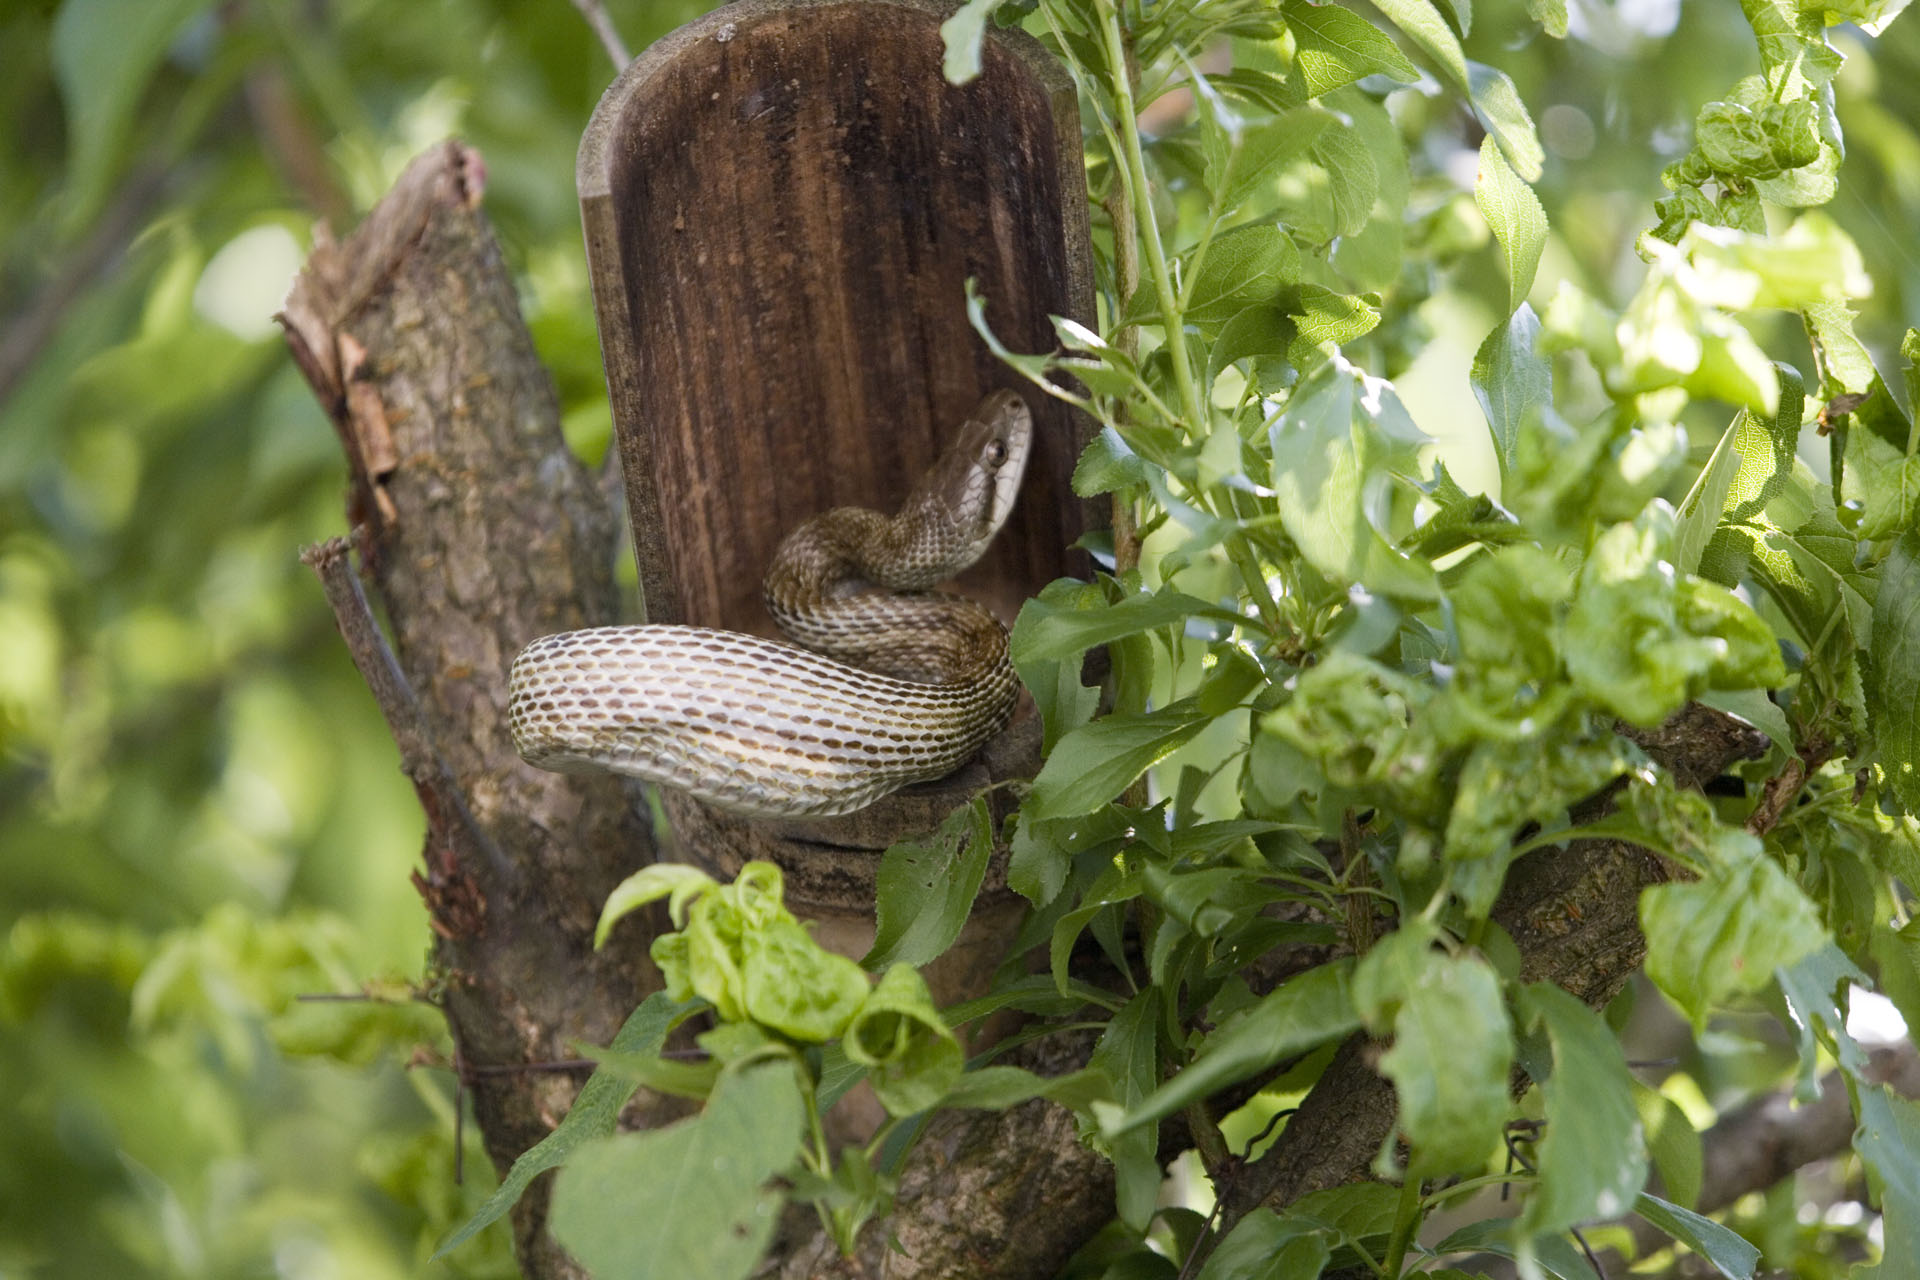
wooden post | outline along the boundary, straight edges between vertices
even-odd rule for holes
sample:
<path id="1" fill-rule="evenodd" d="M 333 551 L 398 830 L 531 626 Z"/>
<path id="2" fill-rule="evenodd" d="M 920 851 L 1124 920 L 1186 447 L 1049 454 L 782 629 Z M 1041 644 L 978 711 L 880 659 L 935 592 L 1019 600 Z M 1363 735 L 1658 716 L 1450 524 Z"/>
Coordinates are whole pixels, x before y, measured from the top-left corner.
<path id="1" fill-rule="evenodd" d="M 958 584 L 1011 620 L 1020 602 L 1054 577 L 1087 569 L 1070 544 L 1101 518 L 1072 496 L 1068 479 L 1090 426 L 998 363 L 968 325 L 963 284 L 975 278 L 993 330 L 1013 350 L 1044 351 L 1056 346 L 1049 315 L 1094 318 L 1078 113 L 1071 81 L 1037 43 L 1018 31 L 990 31 L 979 79 L 958 88 L 943 79 L 940 23 L 952 7 L 929 0 L 743 0 L 686 25 L 638 56 L 603 96 L 582 142 L 577 169 L 592 282 L 648 620 L 774 634 L 760 600 L 760 580 L 780 539 L 809 515 L 845 503 L 892 511 L 965 414 L 993 387 L 1018 389 L 1036 414 L 1037 440 L 1017 509 L 985 559 Z M 790 898 L 813 914 L 871 920 L 876 849 L 929 829 L 986 781 L 1033 772 L 1039 733 L 1028 707 L 1010 731 L 958 776 L 907 790 L 847 819 L 771 823 L 744 820 L 668 795 L 682 854 L 729 875 L 747 858 L 770 858 L 786 868 Z"/>

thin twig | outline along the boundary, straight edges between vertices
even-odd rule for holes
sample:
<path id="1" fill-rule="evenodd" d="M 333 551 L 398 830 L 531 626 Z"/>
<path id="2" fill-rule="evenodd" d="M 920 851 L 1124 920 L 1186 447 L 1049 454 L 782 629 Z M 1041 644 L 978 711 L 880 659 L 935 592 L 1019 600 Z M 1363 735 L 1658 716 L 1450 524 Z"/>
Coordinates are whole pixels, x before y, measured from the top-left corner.
<path id="1" fill-rule="evenodd" d="M 1761 796 L 1745 825 L 1748 832 L 1755 835 L 1764 835 L 1776 826 L 1799 795 L 1806 782 L 1830 758 L 1831 748 L 1821 743 L 1808 744 L 1804 755 L 1791 757 L 1778 773 L 1769 778 L 1763 786 Z"/>
<path id="2" fill-rule="evenodd" d="M 375 619 L 357 574 L 352 567 L 348 542 L 337 537 L 304 549 L 300 559 L 316 572 L 352 660 L 372 692 L 400 752 L 403 768 L 416 787 L 451 806 L 472 844 L 502 885 L 516 880 L 514 868 L 473 815 L 462 790 L 435 746 L 418 698 Z"/>
<path id="3" fill-rule="evenodd" d="M 624 70 L 631 60 L 631 56 L 625 44 L 599 0 L 572 0 L 573 4 L 596 34 L 617 70 Z"/>

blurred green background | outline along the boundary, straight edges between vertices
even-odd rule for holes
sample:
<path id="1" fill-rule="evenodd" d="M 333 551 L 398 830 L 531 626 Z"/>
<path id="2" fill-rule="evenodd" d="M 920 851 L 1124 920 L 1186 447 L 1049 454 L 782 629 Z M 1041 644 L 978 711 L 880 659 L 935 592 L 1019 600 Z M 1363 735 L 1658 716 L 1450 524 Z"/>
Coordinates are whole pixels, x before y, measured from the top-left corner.
<path id="1" fill-rule="evenodd" d="M 392 991 L 422 974 L 428 931 L 409 878 L 422 826 L 382 724 L 346 658 L 299 547 L 342 530 L 343 466 L 330 428 L 286 358 L 271 318 L 323 215 L 342 232 L 381 195 L 412 154 L 452 133 L 479 147 L 488 167 L 486 205 L 521 285 L 523 309 L 559 384 L 570 438 L 590 457 L 605 447 L 608 423 L 572 183 L 573 148 L 613 64 L 567 0 L 0 0 L 0 455 L 0 1276 L 363 1277 L 513 1274 L 500 1231 L 447 1264 L 426 1265 L 433 1241 L 479 1200 L 493 1179 L 469 1131 L 466 1186 L 453 1183 L 453 1092 L 432 1010 L 408 1003 L 297 1003 L 300 993 Z M 1549 149 L 1541 194 L 1555 228 L 1535 303 L 1564 276 L 1617 303 L 1639 279 L 1632 237 L 1650 223 L 1660 167 L 1686 148 L 1695 111 L 1758 65 L 1733 2 L 1576 4 L 1572 39 L 1541 38 L 1516 0 L 1478 5 L 1468 53 L 1512 73 Z M 1470 197 L 1476 136 L 1451 98 L 1406 90 L 1393 106 L 1414 146 L 1417 216 L 1460 241 L 1457 274 L 1396 285 L 1405 330 L 1403 391 L 1424 425 L 1471 451 L 1484 431 L 1465 382 L 1474 345 L 1501 314 L 1505 285 Z M 1877 43 L 1844 31 L 1840 107 L 1850 152 L 1833 212 L 1860 243 L 1879 288 L 1860 331 L 1884 352 L 1920 317 L 1920 20 L 1906 18 Z M 1681 1052 L 1670 1091 L 1697 1114 L 1783 1078 L 1786 1058 L 1729 1021 Z M 1784 1205 L 1754 1205 L 1804 1275 L 1827 1275 L 1835 1224 L 1805 1223 Z M 606 0 L 612 20 L 635 50 L 708 6 L 697 0 Z M 1795 330 L 1770 334 L 1781 357 L 1806 363 Z"/>

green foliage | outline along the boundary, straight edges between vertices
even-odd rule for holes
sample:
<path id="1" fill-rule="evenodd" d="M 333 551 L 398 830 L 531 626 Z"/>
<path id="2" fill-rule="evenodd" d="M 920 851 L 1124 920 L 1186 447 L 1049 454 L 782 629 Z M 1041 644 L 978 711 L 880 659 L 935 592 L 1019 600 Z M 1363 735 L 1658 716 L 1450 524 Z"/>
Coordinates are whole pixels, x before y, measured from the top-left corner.
<path id="1" fill-rule="evenodd" d="M 444 1034 L 416 1001 L 421 912 L 396 870 L 418 839 L 412 798 L 292 548 L 337 528 L 338 451 L 266 323 L 318 211 L 350 221 L 419 148 L 456 129 L 486 154 L 489 198 L 578 447 L 604 449 L 608 422 L 569 171 L 575 139 L 610 69 L 566 4 L 48 0 L 0 16 L 0 99 L 20 126 L 0 142 L 0 328 L 54 300 L 40 358 L 0 391 L 0 896 L 0 1087 L 11 1100 L 0 1180 L 0 1270 L 53 1275 L 251 1275 L 288 1258 L 358 1276 L 506 1273 L 500 1216 L 534 1174 L 561 1164 L 555 1230 L 607 1275 L 674 1257 L 677 1274 L 744 1274 L 787 1198 L 813 1204 L 844 1248 L 881 1211 L 925 1110 L 1056 1101 L 1119 1171 L 1110 1276 L 1175 1272 L 1145 1239 L 1211 1249 L 1190 1275 L 1307 1277 L 1353 1265 L 1391 1276 L 1485 1249 L 1552 1276 L 1591 1274 L 1568 1230 L 1631 1210 L 1724 1275 L 1840 1276 L 1868 1234 L 1815 1199 L 1859 1198 L 1889 1274 L 1920 1249 L 1914 1108 L 1868 1083 L 1847 1014 L 1866 984 L 1920 1015 L 1912 894 L 1920 878 L 1920 541 L 1920 313 L 1904 230 L 1920 218 L 1920 34 L 1893 3 L 1682 5 L 1669 26 L 1621 7 L 1394 0 L 1363 10 L 1293 1 L 969 0 L 946 25 L 948 76 L 965 80 L 991 23 L 1021 23 L 1060 56 L 1082 94 L 1100 315 L 1059 321 L 1054 352 L 1009 352 L 966 304 L 992 350 L 1102 425 L 1073 485 L 1121 504 L 1138 528 L 1093 583 L 1052 583 L 1015 623 L 1013 656 L 1043 715 L 1048 762 L 1007 833 L 980 802 L 884 860 L 872 976 L 812 942 L 759 869 L 729 887 L 660 870 L 608 907 L 667 896 L 680 926 L 657 949 L 681 1002 L 643 1004 L 557 1130 L 495 1192 L 451 1186 L 451 1090 L 397 1063 Z M 1398 1125 L 1378 1167 L 1411 1183 L 1337 1188 L 1215 1231 L 1159 1202 L 1159 1121 L 1204 1129 L 1221 1089 L 1270 1082 L 1248 1112 L 1283 1111 L 1363 1025 L 1396 1092 Z M 1639 901 L 1651 985 L 1625 1026 L 1526 971 L 1492 912 L 1519 860 L 1555 858 L 1579 835 L 1636 840 L 1677 869 Z M 1864 1193 L 1785 1184 L 1720 1221 L 1697 1215 L 1701 1126 L 1719 1106 L 1836 1065 L 1851 1076 Z M 1000 835 L 1049 967 L 941 1012 L 914 970 L 952 946 Z M 1613 731 L 1656 724 L 1692 699 L 1734 712 L 1774 741 L 1698 796 Z M 1102 1028 L 1089 1068 L 1055 1080 L 963 1055 L 951 1029 L 1003 1008 Z M 902 1120 L 836 1155 L 820 1115 L 860 1079 Z M 1517 1186 L 1522 1215 L 1433 1236 L 1426 1216 L 1494 1180 Z M 613 1137 L 617 1111 L 640 1083 L 706 1103 L 673 1129 Z M 614 20 L 639 45 L 705 6 L 613 1 Z M 668 1023 L 711 1007 L 702 1062 L 660 1056 Z M 1626 1068 L 1657 1018 L 1687 1045 L 1672 1069 Z M 672 1171 L 708 1155 L 728 1173 L 692 1195 Z M 111 271 L 72 273 L 95 234 L 115 251 Z M 366 987 L 377 1001 L 311 1005 L 293 996 Z M 1105 645 L 1111 679 L 1082 686 L 1082 656 Z M 1538 1087 L 1509 1098 L 1511 1063 Z"/>
<path id="2" fill-rule="evenodd" d="M 508 1232 L 493 1230 L 449 1261 L 427 1262 L 437 1241 L 487 1197 L 490 1160 L 472 1123 L 456 1153 L 456 1089 L 426 953 L 426 916 L 406 874 L 421 848 L 418 803 L 297 549 L 341 530 L 344 467 L 334 432 L 286 357 L 271 319 L 322 215 L 343 233 L 388 187 L 410 155 L 456 131 L 486 155 L 489 211 L 524 282 L 521 299 L 583 448 L 606 438 L 605 396 L 581 257 L 571 159 L 584 119 L 612 71 L 592 34 L 564 4 L 119 0 L 31 0 L 0 14 L 0 458 L 0 1133 L 0 1273 L 39 1277 L 241 1277 L 279 1272 L 388 1278 L 513 1275 Z M 629 39 L 645 41 L 699 10 L 699 0 L 608 0 Z"/>

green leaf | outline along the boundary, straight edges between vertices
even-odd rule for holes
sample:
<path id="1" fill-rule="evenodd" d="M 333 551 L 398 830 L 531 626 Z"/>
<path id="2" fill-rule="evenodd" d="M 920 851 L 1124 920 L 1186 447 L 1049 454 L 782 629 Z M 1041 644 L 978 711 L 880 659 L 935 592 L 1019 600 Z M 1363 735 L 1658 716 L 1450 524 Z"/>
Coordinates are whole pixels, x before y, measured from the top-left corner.
<path id="1" fill-rule="evenodd" d="M 691 899 L 718 886 L 713 878 L 695 867 L 677 863 L 656 863 L 643 868 L 623 880 L 608 896 L 595 931 L 594 945 L 596 949 L 603 946 L 614 925 L 627 914 L 661 898 L 670 898 L 670 915 L 677 925 L 684 924 Z"/>
<path id="2" fill-rule="evenodd" d="M 1099 616 L 1109 607 L 1101 585 L 1072 579 L 1058 579 L 1044 587 L 1038 596 L 1023 606 L 1010 639 L 1010 652 L 1019 676 L 1032 694 L 1043 722 L 1043 752 L 1051 752 L 1062 735 L 1085 724 L 1097 709 L 1101 690 L 1084 686 L 1080 680 L 1082 661 L 1072 650 L 1056 658 L 1034 657 L 1034 632 L 1044 635 L 1057 627 L 1072 631 L 1075 625 L 1061 620 L 1079 612 Z"/>
<path id="3" fill-rule="evenodd" d="M 1431 0 L 1385 0 L 1375 6 L 1435 61 L 1463 94 L 1471 94 L 1472 89 L 1465 55 L 1459 39 Z"/>
<path id="4" fill-rule="evenodd" d="M 1643 892 L 1639 906 L 1640 925 L 1648 940 L 1647 975 L 1700 1029 L 1711 1009 L 1735 995 L 1760 991 L 1772 980 L 1775 969 L 1788 966 L 1820 949 L 1828 941 L 1816 908 L 1778 866 L 1761 852 L 1759 841 L 1743 831 L 1716 827 L 1707 834 L 1713 863 L 1700 881 L 1657 885 Z"/>
<path id="5" fill-rule="evenodd" d="M 1552 1073 L 1540 1084 L 1545 1100 L 1546 1131 L 1538 1149 L 1539 1179 L 1528 1196 L 1517 1231 L 1528 1236 L 1559 1232 L 1589 1220 L 1614 1218 L 1625 1212 L 1646 1181 L 1642 1130 L 1624 1054 L 1604 1020 L 1584 1003 L 1550 983 L 1533 983 L 1522 990 L 1516 1006 L 1524 1029 L 1544 1031 L 1552 1050 Z"/>
<path id="6" fill-rule="evenodd" d="M 1868 1071 L 1867 1053 L 1847 1031 L 1845 1005 L 1853 985 L 1871 986 L 1870 978 L 1837 946 L 1829 942 L 1809 955 L 1779 967 L 1775 974 L 1782 996 L 1789 1006 L 1800 1071 L 1795 1097 L 1802 1103 L 1813 1101 L 1819 1094 L 1819 1075 L 1827 1056 L 1837 1060 L 1844 1071 L 1856 1078 Z"/>
<path id="7" fill-rule="evenodd" d="M 1745 520 L 1759 514 L 1790 483 L 1805 405 L 1804 384 L 1800 374 L 1789 365 L 1775 363 L 1780 384 L 1778 413 L 1770 420 L 1745 411 L 1736 419 L 1733 448 L 1740 458 L 1740 466 L 1726 496 L 1725 515 L 1732 520 Z"/>
<path id="8" fill-rule="evenodd" d="M 1283 11 L 1295 42 L 1295 64 L 1307 98 L 1319 98 L 1370 74 L 1382 74 L 1409 84 L 1418 80 L 1421 74 L 1389 37 L 1357 14 L 1340 6 L 1304 3 L 1299 0 L 1288 0 Z"/>
<path id="9" fill-rule="evenodd" d="M 1711 1263 L 1728 1280 L 1751 1280 L 1761 1256 L 1760 1251 L 1734 1231 L 1708 1218 L 1649 1194 L 1641 1194 L 1635 1202 L 1634 1211 L 1645 1220 Z"/>
<path id="10" fill-rule="evenodd" d="M 1635 1081 L 1634 1098 L 1648 1142 L 1648 1150 L 1667 1196 L 1683 1207 L 1691 1206 L 1698 1199 L 1704 1170 L 1704 1154 L 1700 1135 L 1680 1106 L 1660 1092 Z"/>
<path id="11" fill-rule="evenodd" d="M 1327 1042 L 1345 1037 L 1360 1025 L 1349 994 L 1353 962 L 1345 959 L 1316 967 L 1284 983 L 1208 1035 L 1191 1063 L 1107 1127 L 1116 1133 L 1155 1122 L 1217 1092 Z"/>
<path id="12" fill-rule="evenodd" d="M 1683 285 L 1695 300 L 1730 310 L 1773 308 L 1802 309 L 1817 303 L 1833 303 L 1872 292 L 1859 249 L 1839 226 L 1821 212 L 1802 214 L 1788 230 L 1777 237 L 1703 225 L 1691 228 L 1678 244 L 1690 268 Z"/>
<path id="13" fill-rule="evenodd" d="M 1859 1127 L 1854 1136 L 1854 1147 L 1878 1184 L 1882 1210 L 1883 1260 L 1874 1270 L 1858 1273 L 1879 1280 L 1894 1280 L 1910 1272 L 1912 1260 L 1920 1256 L 1920 1107 L 1882 1085 L 1857 1088 Z"/>
<path id="14" fill-rule="evenodd" d="M 1076 1111 L 1085 1111 L 1095 1100 L 1111 1100 L 1111 1082 L 1103 1072 L 1088 1069 L 1062 1076 L 1044 1077 L 1019 1068 L 1003 1066 L 988 1066 L 963 1074 L 942 1101 L 942 1106 L 992 1110 L 1004 1110 L 1036 1098 L 1044 1097 Z"/>
<path id="15" fill-rule="evenodd" d="M 1031 795 L 1023 807 L 1023 824 L 1090 813 L 1114 798 L 1146 770 L 1198 734 L 1212 720 L 1189 699 L 1149 712 L 1105 717 L 1067 733 L 1056 745 L 1034 781 Z"/>
<path id="16" fill-rule="evenodd" d="M 1380 176 L 1375 157 L 1356 128 L 1341 124 L 1323 131 L 1310 149 L 1311 158 L 1326 172 L 1332 205 L 1331 235 L 1344 237 L 1359 234 L 1369 221 L 1379 196 Z M 1346 13 L 1327 5 L 1323 11 Z"/>
<path id="17" fill-rule="evenodd" d="M 1694 573 L 1698 571 L 1706 548 L 1719 524 L 1734 482 L 1742 467 L 1743 459 L 1736 445 L 1738 433 L 1751 416 L 1750 411 L 1742 409 L 1723 433 L 1708 461 L 1679 507 L 1674 532 L 1674 564 L 1682 573 Z"/>
<path id="18" fill-rule="evenodd" d="M 869 997 L 868 977 L 858 963 L 822 948 L 797 920 L 783 912 L 782 916 L 744 933 L 739 943 L 742 969 L 741 997 L 746 1018 L 798 1040 L 819 1043 L 840 1035 Z"/>
<path id="19" fill-rule="evenodd" d="M 667 1128 L 601 1139 L 578 1152 L 555 1181 L 550 1226 L 556 1239 L 584 1266 L 606 1277 L 693 1276 L 722 1280 L 748 1276 L 770 1241 L 786 1195 L 765 1185 L 793 1163 L 801 1147 L 806 1116 L 793 1063 L 784 1060 L 750 1068 L 724 1078 L 701 1114 Z"/>
<path id="20" fill-rule="evenodd" d="M 1482 139 L 1478 172 L 1473 195 L 1503 253 L 1509 281 L 1509 312 L 1517 311 L 1530 292 L 1545 243 L 1548 227 L 1545 212 L 1531 187 L 1509 165 L 1491 134 Z"/>
<path id="21" fill-rule="evenodd" d="M 1539 23 L 1547 34 L 1557 39 L 1565 38 L 1568 32 L 1568 17 L 1566 0 L 1527 0 L 1527 9 L 1529 16 Z"/>
<path id="22" fill-rule="evenodd" d="M 977 896 L 995 843 L 991 812 L 984 794 L 948 816 L 935 833 L 918 841 L 900 841 L 884 853 L 876 878 L 876 936 L 872 947 L 860 964 L 872 972 L 894 964 L 924 965 L 945 952 L 959 935 Z"/>
<path id="23" fill-rule="evenodd" d="M 66 216 L 72 225 L 82 224 L 96 209 L 121 161 L 119 153 L 151 78 L 186 25 L 210 7 L 214 0 L 64 0 L 54 21 L 51 41 L 52 63 L 69 122 L 70 150 Z"/>
<path id="24" fill-rule="evenodd" d="M 1515 1047 L 1497 972 L 1484 959 L 1469 953 L 1452 956 L 1434 946 L 1439 934 L 1432 927 L 1414 920 L 1376 944 L 1360 961 L 1353 976 L 1353 1002 L 1372 1033 L 1392 1036 L 1393 1046 L 1380 1058 L 1379 1071 L 1393 1081 L 1399 1101 L 1399 1129 L 1412 1151 L 1409 1176 L 1424 1177 L 1482 1167 L 1497 1145 L 1509 1108 L 1507 1082 Z"/>
<path id="25" fill-rule="evenodd" d="M 1909 812 L 1920 811 L 1920 530 L 1909 529 L 1900 537 L 1882 564 L 1878 592 L 1873 605 L 1867 703 L 1885 774 L 1894 791 Z"/>
<path id="26" fill-rule="evenodd" d="M 1861 541 L 1874 541 L 1897 536 L 1914 527 L 1920 516 L 1920 454 L 1904 452 L 1870 430 L 1847 431 L 1838 496 L 1842 502 L 1859 506 L 1860 516 L 1856 532 Z"/>
<path id="27" fill-rule="evenodd" d="M 1513 1219 L 1491 1218 L 1470 1224 L 1452 1233 L 1434 1247 L 1440 1254 L 1485 1251 L 1507 1258 L 1516 1258 L 1521 1251 L 1515 1247 L 1512 1235 Z M 1525 1242 L 1525 1251 L 1533 1263 L 1557 1280 L 1601 1280 L 1600 1276 L 1587 1262 L 1583 1254 L 1565 1236 L 1543 1236 Z"/>
<path id="28" fill-rule="evenodd" d="M 637 1083 L 614 1072 L 597 1070 L 582 1087 L 568 1111 L 551 1133 L 519 1156 L 499 1185 L 469 1220 L 443 1240 L 432 1257 L 436 1261 L 469 1240 L 508 1212 L 535 1177 L 568 1161 L 587 1142 L 614 1133 L 620 1113 L 637 1088 Z M 632 1012 L 609 1046 L 623 1055 L 657 1055 L 673 1027 L 699 1007 L 674 1001 L 663 992 L 653 993 Z"/>
<path id="29" fill-rule="evenodd" d="M 1207 381 L 1210 386 L 1227 367 L 1249 357 L 1277 357 L 1286 355 L 1297 335 L 1296 323 L 1279 303 L 1261 303 L 1243 309 L 1221 328 L 1209 355 Z M 1255 362 L 1255 375 L 1258 379 L 1265 362 Z"/>
<path id="30" fill-rule="evenodd" d="M 1300 286 L 1297 301 L 1289 312 L 1297 327 L 1297 342 L 1312 345 L 1331 344 L 1335 347 L 1372 331 L 1381 321 L 1376 299 L 1372 302 L 1357 296 L 1337 293 L 1322 286 L 1308 283 Z"/>
<path id="31" fill-rule="evenodd" d="M 1314 107 L 1294 107 L 1275 118 L 1234 130 L 1221 141 L 1208 165 L 1207 182 L 1221 210 L 1234 211 L 1263 186 L 1272 186 L 1282 169 L 1307 151 L 1335 121 L 1332 114 Z M 1188 317 L 1195 323 L 1222 323 L 1229 316 L 1210 308 L 1203 318 L 1193 314 L 1214 253 L 1229 237 L 1218 237 L 1208 252 L 1188 308 Z M 1275 270 L 1279 284 L 1299 278 L 1298 251 L 1278 261 L 1290 265 Z"/>
<path id="32" fill-rule="evenodd" d="M 1143 483 L 1143 462 L 1112 427 L 1103 427 L 1089 444 L 1077 463 L 1072 479 L 1073 492 L 1079 497 L 1086 498 L 1117 491 Z"/>
<path id="33" fill-rule="evenodd" d="M 1422 436 L 1388 383 L 1362 373 L 1336 354 L 1299 385 L 1269 433 L 1273 464 L 1271 477 L 1284 527 L 1313 566 L 1338 581 L 1362 583 L 1375 593 L 1431 600 L 1438 592 L 1430 568 L 1399 553 L 1373 520 L 1391 480 L 1390 463 L 1403 458 Z"/>
<path id="34" fill-rule="evenodd" d="M 891 1114 L 905 1117 L 936 1105 L 962 1076 L 965 1056 L 956 1038 L 935 1008 L 923 977 L 910 964 L 897 964 L 886 971 L 846 1030 L 842 1044 L 848 1060 L 867 1066 L 875 1095 Z"/>
<path id="35" fill-rule="evenodd" d="M 1167 587 L 1155 592 L 1133 593 L 1113 602 L 1082 603 L 1066 606 L 1044 597 L 1026 602 L 1017 618 L 1008 644 L 1017 668 L 1038 662 L 1078 656 L 1091 648 L 1125 636 L 1185 622 L 1189 617 L 1205 617 L 1235 626 L 1245 621 L 1239 614 Z"/>
<path id="36" fill-rule="evenodd" d="M 1325 1230 L 1319 1223 L 1290 1213 L 1285 1218 L 1262 1206 L 1246 1214 L 1220 1242 L 1198 1273 L 1198 1280 L 1308 1280 L 1321 1274 L 1331 1256 Z"/>
<path id="37" fill-rule="evenodd" d="M 1736 716 L 1764 732 L 1774 744 L 1788 750 L 1794 747 L 1793 732 L 1784 712 L 1760 689 L 1732 690 L 1710 690 L 1700 693 L 1697 700 L 1703 704 Z"/>
<path id="38" fill-rule="evenodd" d="M 1536 350 L 1541 324 L 1530 305 L 1523 300 L 1505 323 L 1493 330 L 1483 341 L 1474 358 L 1470 376 L 1471 387 L 1487 419 L 1503 477 L 1515 466 L 1522 432 L 1546 423 L 1552 404 L 1552 363 Z"/>
<path id="39" fill-rule="evenodd" d="M 1529 113 L 1513 82 L 1504 72 L 1477 62 L 1468 62 L 1472 102 L 1475 112 L 1519 177 L 1529 183 L 1538 181 L 1543 173 L 1544 153 Z"/>
<path id="40" fill-rule="evenodd" d="M 941 24 L 940 31 L 944 49 L 942 71 L 946 80 L 953 85 L 963 85 L 975 79 L 981 73 L 981 51 L 987 25 L 993 15 L 1007 0 L 966 0 Z"/>
<path id="41" fill-rule="evenodd" d="M 1162 995 L 1151 987 L 1135 996 L 1111 1019 L 1090 1057 L 1088 1066 L 1114 1082 L 1118 1106 L 1131 1109 L 1152 1093 L 1159 1082 L 1158 1015 Z M 1154 1213 L 1163 1173 L 1157 1158 L 1158 1133 L 1149 1127 L 1130 1131 L 1108 1130 L 1104 1136 L 1117 1175 L 1116 1210 L 1121 1220 L 1136 1231 L 1144 1230 Z"/>
<path id="42" fill-rule="evenodd" d="M 1247 306 L 1277 299 L 1283 287 L 1299 280 L 1301 262 L 1299 250 L 1283 229 L 1272 225 L 1256 225 L 1234 229 L 1214 239 L 1191 282 L 1183 319 L 1202 327 L 1221 327 Z"/>

